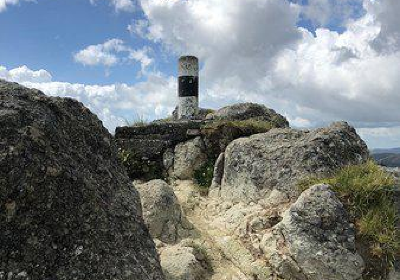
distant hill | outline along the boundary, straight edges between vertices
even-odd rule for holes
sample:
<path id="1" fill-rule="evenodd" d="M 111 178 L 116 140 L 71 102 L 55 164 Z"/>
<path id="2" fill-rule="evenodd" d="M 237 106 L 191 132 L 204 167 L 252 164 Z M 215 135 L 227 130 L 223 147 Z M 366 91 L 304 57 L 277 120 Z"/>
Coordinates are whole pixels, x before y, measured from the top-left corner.
<path id="1" fill-rule="evenodd" d="M 398 153 L 372 153 L 372 156 L 378 164 L 389 167 L 400 167 L 400 154 Z"/>
<path id="2" fill-rule="evenodd" d="M 374 154 L 400 154 L 400 147 L 396 148 L 386 148 L 388 149 L 380 148 L 371 150 L 371 153 Z"/>

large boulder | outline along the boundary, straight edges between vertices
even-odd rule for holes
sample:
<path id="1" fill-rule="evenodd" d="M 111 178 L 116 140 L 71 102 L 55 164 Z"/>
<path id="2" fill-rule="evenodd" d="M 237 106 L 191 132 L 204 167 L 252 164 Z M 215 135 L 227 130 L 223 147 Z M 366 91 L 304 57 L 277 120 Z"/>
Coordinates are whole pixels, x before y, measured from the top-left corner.
<path id="1" fill-rule="evenodd" d="M 261 247 L 275 273 L 286 280 L 296 279 L 319 280 L 361 280 L 364 267 L 363 258 L 356 252 L 355 241 L 355 230 L 354 225 L 350 223 L 348 215 L 343 205 L 327 185 L 316 185 L 305 191 L 293 205 L 284 213 L 282 221 L 274 227 L 273 231 L 265 235 L 261 243 Z"/>
<path id="2" fill-rule="evenodd" d="M 99 119 L 80 103 L 72 99 L 47 97 L 43 93 L 0 80 L 0 259 L 0 278 L 9 280 L 18 279 L 44 280 L 55 279 L 104 279 L 157 280 L 164 279 L 154 244 L 142 218 L 139 194 L 131 185 L 125 172 L 118 159 L 112 137 L 104 127 Z"/>
<path id="3" fill-rule="evenodd" d="M 175 147 L 174 156 L 174 169 L 173 173 L 176 178 L 184 180 L 192 179 L 195 171 L 200 169 L 207 161 L 207 156 L 205 152 L 205 147 L 204 142 L 201 137 L 196 137 L 195 139 L 184 142 L 179 144 Z"/>
<path id="4" fill-rule="evenodd" d="M 233 141 L 227 148 L 225 154 L 224 174 L 220 188 L 220 195 L 228 200 L 246 202 L 255 201 L 268 196 L 271 191 L 275 189 L 286 193 L 291 197 L 298 197 L 297 185 L 300 180 L 313 176 L 328 176 L 341 167 L 352 164 L 360 164 L 368 159 L 369 153 L 366 145 L 357 134 L 354 128 L 343 122 L 338 122 L 328 127 L 309 131 L 290 129 L 274 129 L 264 134 L 259 134 Z"/>
<path id="5" fill-rule="evenodd" d="M 172 188 L 165 182 L 161 180 L 154 180 L 143 184 L 137 184 L 136 187 L 140 194 L 143 211 L 143 216 L 146 223 L 153 238 L 156 238 L 167 243 L 172 243 L 176 241 L 178 237 L 178 230 L 181 225 L 181 221 L 182 215 L 180 206 Z"/>
<path id="6" fill-rule="evenodd" d="M 270 109 L 263 105 L 254 103 L 240 103 L 236 104 L 222 108 L 213 113 L 209 114 L 207 117 L 208 120 L 213 120 L 236 121 L 249 120 L 266 121 L 271 122 L 274 126 L 279 127 L 288 127 L 289 124 L 285 117 L 277 113 L 272 109 Z"/>

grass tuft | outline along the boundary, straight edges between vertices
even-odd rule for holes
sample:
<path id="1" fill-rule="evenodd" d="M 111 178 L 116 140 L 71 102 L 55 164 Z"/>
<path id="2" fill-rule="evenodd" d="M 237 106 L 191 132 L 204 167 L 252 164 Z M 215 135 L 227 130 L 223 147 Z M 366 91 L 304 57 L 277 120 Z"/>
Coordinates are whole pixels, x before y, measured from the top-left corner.
<path id="1" fill-rule="evenodd" d="M 275 126 L 271 123 L 272 122 L 249 119 L 250 120 L 234 121 L 214 121 L 206 124 L 203 128 L 207 130 L 208 129 L 218 129 L 223 126 L 237 128 L 244 131 L 251 131 L 253 135 L 254 134 L 259 133 L 263 133 L 267 132 L 272 128 Z"/>
<path id="2" fill-rule="evenodd" d="M 129 120 L 125 119 L 124 121 L 125 121 L 126 126 L 132 127 L 145 126 L 149 124 L 149 120 L 147 119 L 142 115 L 135 115 L 133 120 Z"/>

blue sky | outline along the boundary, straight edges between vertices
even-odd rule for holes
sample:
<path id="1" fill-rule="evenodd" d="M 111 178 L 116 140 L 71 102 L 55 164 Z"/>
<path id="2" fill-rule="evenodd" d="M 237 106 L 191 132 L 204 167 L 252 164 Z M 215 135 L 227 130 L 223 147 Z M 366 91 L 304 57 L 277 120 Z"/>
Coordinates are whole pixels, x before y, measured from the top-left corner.
<path id="1" fill-rule="evenodd" d="M 337 120 L 345 120 L 354 125 L 370 147 L 400 146 L 400 115 L 398 111 L 400 82 L 397 77 L 400 66 L 396 66 L 400 60 L 399 1 L 391 0 L 300 0 L 290 2 L 286 0 L 82 0 L 0 0 L 0 77 L 41 89 L 48 95 L 70 96 L 80 100 L 100 117 L 111 132 L 117 125 L 123 125 L 125 119 L 132 120 L 140 116 L 150 120 L 163 117 L 172 111 L 176 103 L 176 60 L 180 54 L 195 54 L 201 59 L 201 106 L 215 108 L 239 102 L 259 102 L 273 108 L 288 118 L 293 126 L 303 128 L 322 126 Z"/>
<path id="2" fill-rule="evenodd" d="M 40 0 L 36 3 L 32 2 L 25 2 L 15 6 L 10 6 L 7 11 L 0 14 L 0 61 L 10 69 L 25 64 L 34 69 L 45 69 L 51 72 L 55 80 L 94 84 L 125 83 L 136 82 L 137 74 L 141 66 L 134 63 L 120 65 L 109 69 L 110 75 L 105 75 L 105 67 L 88 67 L 74 62 L 73 54 L 89 45 L 100 43 L 113 38 L 121 39 L 134 48 L 150 44 L 139 37 L 129 33 L 127 27 L 133 19 L 141 18 L 142 14 L 139 9 L 135 13 L 117 12 L 105 1 L 99 1 L 93 6 L 89 1 L 77 0 Z M 161 59 L 157 59 L 162 70 L 171 70 L 165 67 L 165 62 Z"/>

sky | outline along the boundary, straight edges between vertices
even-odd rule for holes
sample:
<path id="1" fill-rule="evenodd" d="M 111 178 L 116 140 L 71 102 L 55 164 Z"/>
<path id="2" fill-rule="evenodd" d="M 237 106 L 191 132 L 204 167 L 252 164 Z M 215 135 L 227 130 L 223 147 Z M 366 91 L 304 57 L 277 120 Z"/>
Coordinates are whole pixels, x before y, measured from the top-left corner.
<path id="1" fill-rule="evenodd" d="M 125 125 L 139 118 L 150 120 L 163 118 L 172 112 L 177 102 L 177 58 L 182 55 L 197 55 L 201 61 L 200 78 L 200 107 L 214 109 L 240 102 L 261 103 L 285 116 L 294 128 L 311 128 L 325 126 L 334 121 L 344 120 L 354 126 L 370 148 L 400 147 L 400 16 L 400 1 L 396 0 L 0 0 L 0 78 L 42 90 L 46 95 L 75 97 L 97 114 L 112 134 L 116 126 Z"/>

